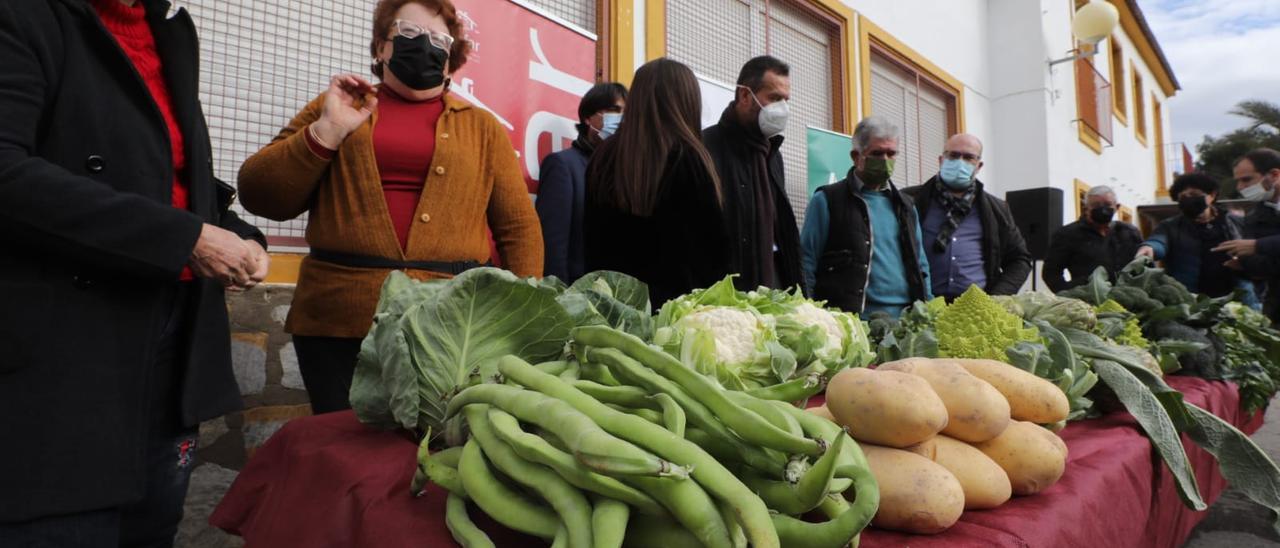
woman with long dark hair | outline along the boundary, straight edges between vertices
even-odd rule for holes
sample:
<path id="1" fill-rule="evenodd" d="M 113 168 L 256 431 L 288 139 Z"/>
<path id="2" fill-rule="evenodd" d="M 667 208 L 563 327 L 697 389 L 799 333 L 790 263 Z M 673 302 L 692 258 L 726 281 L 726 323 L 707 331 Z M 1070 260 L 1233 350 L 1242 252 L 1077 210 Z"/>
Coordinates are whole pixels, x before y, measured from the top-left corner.
<path id="1" fill-rule="evenodd" d="M 604 269 L 627 273 L 648 284 L 653 305 L 660 306 L 665 301 L 696 288 L 705 287 L 729 274 L 728 238 L 723 220 L 721 187 L 710 158 L 700 139 L 701 97 L 698 82 L 689 67 L 663 57 L 645 64 L 637 71 L 627 102 L 627 111 L 615 135 L 598 147 L 587 170 L 584 216 L 585 259 L 588 271 Z"/>

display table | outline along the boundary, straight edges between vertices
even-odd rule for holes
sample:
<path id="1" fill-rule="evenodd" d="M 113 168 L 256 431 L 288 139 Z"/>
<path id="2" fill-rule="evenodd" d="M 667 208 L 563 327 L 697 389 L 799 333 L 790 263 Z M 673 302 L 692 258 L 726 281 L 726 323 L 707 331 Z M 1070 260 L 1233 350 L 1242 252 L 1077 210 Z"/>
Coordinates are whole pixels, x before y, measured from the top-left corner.
<path id="1" fill-rule="evenodd" d="M 347 412 L 292 420 L 255 453 L 210 518 L 210 524 L 243 537 L 247 547 L 430 547 L 455 545 L 444 523 L 445 492 L 433 484 L 421 498 L 409 495 L 409 484 L 414 472 L 417 444 L 405 434 L 368 429 Z M 1070 451 L 1066 472 L 1060 482 L 1037 496 L 1017 497 L 996 510 L 966 512 L 959 523 L 940 535 L 918 536 L 868 528 L 862 537 L 862 547 L 995 546 L 1026 547 L 1181 546 L 1203 514 L 1188 510 L 1178 498 L 1172 477 L 1128 413 L 1117 413 L 1093 420 L 1072 423 L 1061 434 Z M 1262 426 L 1262 413 L 1247 418 L 1240 409 L 1234 384 L 1171 376 L 1167 383 L 1184 394 L 1187 401 L 1205 408 L 1251 434 Z M 1211 455 L 1183 439 L 1205 501 L 1215 501 L 1226 486 Z M 471 515 L 499 546 L 537 546 L 539 541 L 507 531 L 474 510 Z"/>

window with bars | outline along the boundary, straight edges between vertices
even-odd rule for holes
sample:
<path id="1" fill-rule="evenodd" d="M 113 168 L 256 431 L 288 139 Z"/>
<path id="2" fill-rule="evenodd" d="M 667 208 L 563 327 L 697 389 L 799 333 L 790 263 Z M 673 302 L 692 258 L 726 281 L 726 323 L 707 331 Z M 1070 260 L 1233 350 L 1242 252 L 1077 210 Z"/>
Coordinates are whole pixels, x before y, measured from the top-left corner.
<path id="1" fill-rule="evenodd" d="M 331 75 L 339 73 L 368 74 L 370 61 L 368 52 L 372 14 L 377 0 L 275 0 L 268 2 L 253 0 L 175 0 L 174 8 L 187 8 L 197 27 L 201 45 L 200 96 L 209 126 L 216 177 L 234 185 L 241 163 L 271 140 L 304 105 L 324 90 Z M 237 213 L 264 230 L 274 247 L 305 247 L 306 214 L 290 221 L 278 222 L 247 214 L 236 204 Z"/>
<path id="2" fill-rule="evenodd" d="M 807 3 L 784 0 L 666 0 L 667 25 L 666 56 L 690 66 L 699 76 L 733 88 L 742 65 L 752 57 L 764 54 L 772 55 L 789 64 L 791 89 L 790 116 L 781 152 L 785 166 L 787 195 L 799 222 L 803 224 L 803 214 L 808 201 L 807 186 L 807 126 L 836 131 L 842 119 L 841 100 L 844 80 L 840 60 L 840 23 L 830 19 Z M 717 113 L 727 105 L 703 105 Z"/>
<path id="3" fill-rule="evenodd" d="M 901 186 L 919 185 L 932 177 L 937 172 L 937 159 L 943 152 L 947 138 L 954 133 L 957 126 L 956 98 L 954 94 L 936 83 L 927 75 L 901 62 L 877 43 L 872 43 L 870 73 L 871 113 L 886 117 L 900 128 L 898 157 L 895 164 L 894 181 Z"/>

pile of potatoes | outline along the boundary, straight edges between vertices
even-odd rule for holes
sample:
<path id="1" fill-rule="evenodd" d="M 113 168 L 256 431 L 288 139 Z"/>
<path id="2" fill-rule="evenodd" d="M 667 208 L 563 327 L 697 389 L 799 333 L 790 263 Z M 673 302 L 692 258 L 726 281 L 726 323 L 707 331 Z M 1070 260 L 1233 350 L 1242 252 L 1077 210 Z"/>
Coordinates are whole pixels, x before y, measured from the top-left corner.
<path id="1" fill-rule="evenodd" d="M 876 369 L 855 368 L 841 371 L 828 384 L 825 406 L 810 409 L 846 427 L 852 437 L 859 441 L 879 484 L 881 499 L 873 526 L 921 534 L 939 533 L 956 523 L 963 511 L 996 508 L 1015 495 L 1034 495 L 1054 484 L 1064 472 L 1068 450 L 1064 442 L 1053 432 L 1039 425 L 1063 422 L 1069 413 L 1069 402 L 1061 390 L 1048 381 L 1010 365 L 990 360 L 938 359 L 913 358 L 882 364 Z"/>

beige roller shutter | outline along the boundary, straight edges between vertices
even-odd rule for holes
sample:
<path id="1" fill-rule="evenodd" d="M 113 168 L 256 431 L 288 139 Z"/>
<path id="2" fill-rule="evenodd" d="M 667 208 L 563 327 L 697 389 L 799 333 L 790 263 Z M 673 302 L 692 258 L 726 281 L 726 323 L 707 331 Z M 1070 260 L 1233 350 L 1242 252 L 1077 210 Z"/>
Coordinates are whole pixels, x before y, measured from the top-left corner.
<path id="1" fill-rule="evenodd" d="M 807 146 L 806 127 L 834 130 L 842 113 L 837 110 L 839 83 L 842 78 L 838 55 L 840 29 L 838 25 L 814 13 L 805 3 L 782 0 L 667 0 L 667 56 L 690 66 L 699 76 L 732 87 L 743 64 L 752 57 L 768 53 L 790 64 L 792 90 L 791 113 L 782 150 L 786 171 L 787 193 L 799 222 L 803 224 L 803 213 L 807 203 Z M 702 106 L 718 113 L 725 104 Z"/>
<path id="2" fill-rule="evenodd" d="M 924 182 L 937 173 L 937 159 L 942 153 L 955 119 L 954 98 L 927 79 L 878 52 L 873 51 L 871 58 L 871 114 L 885 116 L 900 129 L 899 152 L 895 168 L 894 182 L 900 186 L 913 186 Z"/>

